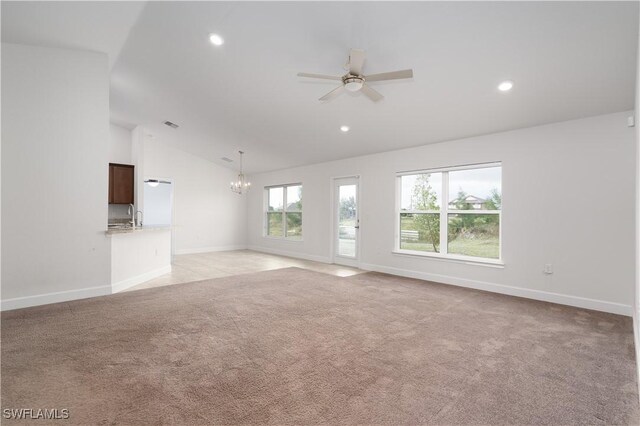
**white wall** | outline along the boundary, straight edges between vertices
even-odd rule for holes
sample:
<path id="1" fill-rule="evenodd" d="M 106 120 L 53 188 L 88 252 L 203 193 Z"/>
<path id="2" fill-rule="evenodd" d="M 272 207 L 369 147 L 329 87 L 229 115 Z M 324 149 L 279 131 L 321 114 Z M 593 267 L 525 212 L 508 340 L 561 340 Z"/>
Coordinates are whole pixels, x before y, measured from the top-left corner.
<path id="1" fill-rule="evenodd" d="M 109 85 L 107 56 L 98 53 L 27 46 L 2 43 L 2 218 L 2 305 L 4 309 L 22 304 L 32 296 L 31 305 L 110 292 L 110 259 L 109 244 L 104 232 L 107 218 L 109 129 Z"/>
<path id="2" fill-rule="evenodd" d="M 330 262 L 331 232 L 331 177 L 357 174 L 361 176 L 361 264 L 363 268 L 393 273 L 631 315 L 634 283 L 635 159 L 634 130 L 626 126 L 629 112 L 619 113 L 361 157 L 250 176 L 254 187 L 248 199 L 248 242 L 250 248 Z M 503 269 L 393 254 L 395 213 L 395 173 L 401 171 L 499 161 L 503 168 L 503 197 L 502 252 L 505 265 Z M 303 182 L 303 243 L 263 238 L 263 186 L 292 182 Z M 554 275 L 543 275 L 542 270 L 545 263 L 553 263 Z"/>
<path id="3" fill-rule="evenodd" d="M 174 245 L 176 254 L 246 248 L 246 196 L 235 195 L 229 188 L 229 183 L 236 178 L 237 172 L 217 165 L 204 159 L 173 148 L 157 139 L 144 138 L 144 167 L 143 171 L 145 179 L 154 178 L 171 179 L 173 183 L 174 217 Z"/>
<path id="4" fill-rule="evenodd" d="M 132 147 L 131 138 L 131 131 L 127 129 L 111 123 L 109 127 L 110 134 L 109 153 L 109 163 L 131 164 Z"/>

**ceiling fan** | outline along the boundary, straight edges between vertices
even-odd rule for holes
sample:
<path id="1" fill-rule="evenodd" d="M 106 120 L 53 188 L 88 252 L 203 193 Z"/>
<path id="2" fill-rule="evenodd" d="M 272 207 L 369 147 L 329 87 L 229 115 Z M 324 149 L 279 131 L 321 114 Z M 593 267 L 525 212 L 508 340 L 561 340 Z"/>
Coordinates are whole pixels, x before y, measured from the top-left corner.
<path id="1" fill-rule="evenodd" d="M 324 102 L 333 99 L 345 91 L 355 92 L 360 91 L 366 96 L 374 102 L 383 99 L 383 95 L 366 84 L 368 82 L 373 82 L 400 79 L 413 78 L 413 69 L 382 73 L 365 76 L 362 71 L 365 58 L 365 51 L 361 49 L 351 49 L 347 65 L 348 73 L 342 76 L 332 76 L 320 74 L 302 73 L 296 74 L 300 77 L 304 77 L 331 80 L 341 81 L 342 85 L 318 99 Z"/>

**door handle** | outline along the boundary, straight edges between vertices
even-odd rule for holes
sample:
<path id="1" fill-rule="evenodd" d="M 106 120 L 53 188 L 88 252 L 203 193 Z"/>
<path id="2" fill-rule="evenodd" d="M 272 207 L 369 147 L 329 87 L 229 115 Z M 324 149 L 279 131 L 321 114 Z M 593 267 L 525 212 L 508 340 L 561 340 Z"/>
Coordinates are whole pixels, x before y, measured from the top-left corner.
<path id="1" fill-rule="evenodd" d="M 353 227 L 356 229 L 359 229 L 360 227 L 361 226 L 357 225 Z"/>

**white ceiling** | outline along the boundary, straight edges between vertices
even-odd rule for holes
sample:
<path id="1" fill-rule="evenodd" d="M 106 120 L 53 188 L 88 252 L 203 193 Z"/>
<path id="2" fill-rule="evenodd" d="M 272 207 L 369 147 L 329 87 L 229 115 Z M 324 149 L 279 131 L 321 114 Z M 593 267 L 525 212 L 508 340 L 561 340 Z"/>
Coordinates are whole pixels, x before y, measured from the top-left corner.
<path id="1" fill-rule="evenodd" d="M 619 111 L 633 109 L 634 101 L 639 6 L 634 2 L 436 2 L 422 3 L 356 2 L 277 2 L 152 2 L 143 7 L 119 3 L 51 3 L 35 6 L 12 5 L 2 2 L 2 39 L 8 41 L 107 51 L 116 61 L 112 69 L 111 106 L 113 122 L 143 125 L 160 140 L 229 167 L 220 157 L 237 158 L 236 149 L 245 149 L 245 170 L 252 172 L 283 168 Z M 351 47 L 366 49 L 365 74 L 413 68 L 413 80 L 370 84 L 386 97 L 376 104 L 357 94 L 348 94 L 324 104 L 316 100 L 336 86 L 335 82 L 304 81 L 295 75 L 299 71 L 341 75 Z M 497 84 L 504 79 L 515 80 L 515 88 L 507 94 L 496 91 Z M 210 32 L 222 34 L 226 43 L 217 49 L 207 41 Z M 176 131 L 161 124 L 167 119 L 181 125 Z M 343 123 L 351 127 L 349 134 L 338 131 Z"/>
<path id="2" fill-rule="evenodd" d="M 108 53 L 110 68 L 115 62 L 117 57 L 128 37 L 130 31 L 147 2 L 29 2 L 2 1 L 2 27 L 1 36 L 3 42 L 8 42 L 64 48 L 71 48 Z"/>

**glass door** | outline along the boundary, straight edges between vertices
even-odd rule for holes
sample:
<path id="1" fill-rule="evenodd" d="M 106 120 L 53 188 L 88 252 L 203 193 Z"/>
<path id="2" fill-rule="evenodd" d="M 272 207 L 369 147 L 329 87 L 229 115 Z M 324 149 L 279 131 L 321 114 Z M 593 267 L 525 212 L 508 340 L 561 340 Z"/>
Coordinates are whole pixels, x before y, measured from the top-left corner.
<path id="1" fill-rule="evenodd" d="M 335 179 L 334 188 L 334 263 L 352 266 L 358 266 L 359 254 L 359 214 L 358 201 L 359 183 L 357 177 Z"/>

